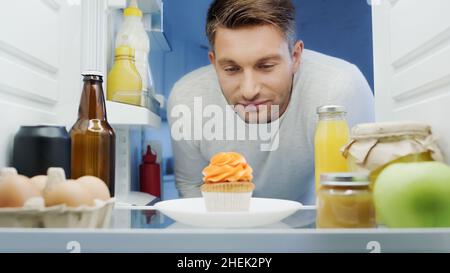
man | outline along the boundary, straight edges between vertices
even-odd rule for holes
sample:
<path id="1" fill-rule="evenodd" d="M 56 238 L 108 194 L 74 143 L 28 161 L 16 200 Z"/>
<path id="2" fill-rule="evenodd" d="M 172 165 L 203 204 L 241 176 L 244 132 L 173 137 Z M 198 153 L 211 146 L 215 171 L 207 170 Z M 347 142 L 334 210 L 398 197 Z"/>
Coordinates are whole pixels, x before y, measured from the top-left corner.
<path id="1" fill-rule="evenodd" d="M 372 121 L 374 117 L 373 95 L 364 77 L 356 66 L 342 60 L 304 49 L 303 42 L 295 39 L 295 10 L 290 0 L 215 0 L 208 10 L 206 33 L 212 49 L 209 53 L 210 65 L 189 73 L 176 83 L 169 98 L 168 111 L 169 120 L 172 130 L 172 143 L 175 162 L 175 175 L 176 185 L 181 197 L 201 197 L 202 169 L 207 166 L 210 158 L 218 152 L 233 151 L 243 154 L 253 169 L 255 188 L 253 196 L 288 199 L 310 204 L 315 203 L 314 184 L 314 135 L 317 119 L 316 108 L 323 105 L 335 104 L 345 106 L 347 110 L 347 120 L 350 126 L 359 123 Z M 186 128 L 199 123 L 205 128 L 213 111 L 207 111 L 205 106 L 215 105 L 222 109 L 233 108 L 233 113 L 244 126 L 231 123 L 232 117 L 226 113 L 218 119 L 223 121 L 222 128 L 216 123 L 213 132 L 229 131 L 251 129 L 256 121 L 256 126 L 276 124 L 277 130 L 271 133 L 271 149 L 262 149 L 262 138 L 228 139 L 205 137 L 199 138 L 199 127 Z M 193 113 L 202 107 L 204 116 L 198 122 L 198 116 L 190 115 L 182 122 L 185 127 L 180 131 L 191 133 L 191 137 L 180 138 L 178 134 L 180 122 L 180 105 Z"/>

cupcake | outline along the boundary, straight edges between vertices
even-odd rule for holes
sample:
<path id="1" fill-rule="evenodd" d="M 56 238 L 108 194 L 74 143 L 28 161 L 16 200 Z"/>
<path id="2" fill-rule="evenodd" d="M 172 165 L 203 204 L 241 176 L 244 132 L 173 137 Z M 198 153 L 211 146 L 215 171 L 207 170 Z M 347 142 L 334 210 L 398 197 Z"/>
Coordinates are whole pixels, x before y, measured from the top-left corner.
<path id="1" fill-rule="evenodd" d="M 244 157 L 238 153 L 234 152 L 223 152 L 215 155 L 211 158 L 210 163 L 203 171 L 203 180 L 204 184 L 200 187 L 205 203 L 207 211 L 248 211 L 250 206 L 250 200 L 255 186 L 252 182 L 252 169 L 247 163 Z"/>

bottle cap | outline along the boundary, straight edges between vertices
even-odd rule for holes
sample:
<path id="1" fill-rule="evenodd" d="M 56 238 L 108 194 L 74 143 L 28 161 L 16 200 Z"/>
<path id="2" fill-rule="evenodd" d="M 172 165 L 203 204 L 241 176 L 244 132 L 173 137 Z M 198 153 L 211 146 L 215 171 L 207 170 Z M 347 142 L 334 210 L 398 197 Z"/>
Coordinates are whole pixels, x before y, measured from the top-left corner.
<path id="1" fill-rule="evenodd" d="M 370 184 L 368 175 L 365 173 L 353 173 L 347 172 L 349 173 L 324 173 L 320 175 L 321 185 L 330 186 L 367 186 Z"/>
<path id="2" fill-rule="evenodd" d="M 143 163 L 151 164 L 155 164 L 157 159 L 157 155 L 152 153 L 151 146 L 149 145 L 147 145 L 147 149 L 146 153 L 142 158 Z"/>
<path id="3" fill-rule="evenodd" d="M 98 76 L 102 77 L 104 76 L 103 72 L 95 70 L 85 70 L 83 71 L 82 71 L 81 75 L 84 76 Z"/>
<path id="4" fill-rule="evenodd" d="M 134 49 L 128 46 L 122 45 L 124 46 L 120 46 L 115 49 L 115 56 L 126 56 L 133 57 L 135 56 L 135 52 Z"/>
<path id="5" fill-rule="evenodd" d="M 336 105 L 324 105 L 326 106 L 321 106 L 317 108 L 317 112 L 318 114 L 327 113 L 346 113 L 346 110 L 344 106 Z"/>
<path id="6" fill-rule="evenodd" d="M 130 4 L 124 11 L 124 16 L 133 16 L 142 17 L 142 12 L 138 7 L 136 0 L 131 0 Z"/>

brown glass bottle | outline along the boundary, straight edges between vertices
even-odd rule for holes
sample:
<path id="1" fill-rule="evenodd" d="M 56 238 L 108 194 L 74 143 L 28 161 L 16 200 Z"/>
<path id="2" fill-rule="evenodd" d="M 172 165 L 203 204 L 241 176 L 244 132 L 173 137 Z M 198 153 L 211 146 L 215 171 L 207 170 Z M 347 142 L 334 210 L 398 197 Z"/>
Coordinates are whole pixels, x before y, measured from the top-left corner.
<path id="1" fill-rule="evenodd" d="M 84 84 L 79 106 L 78 119 L 71 129 L 70 133 L 72 145 L 71 166 L 72 179 L 76 179 L 85 175 L 90 175 L 98 177 L 106 183 L 112 196 L 114 196 L 115 155 L 115 134 L 112 128 L 107 121 L 105 101 L 102 85 L 102 76 L 92 73 L 83 74 Z"/>

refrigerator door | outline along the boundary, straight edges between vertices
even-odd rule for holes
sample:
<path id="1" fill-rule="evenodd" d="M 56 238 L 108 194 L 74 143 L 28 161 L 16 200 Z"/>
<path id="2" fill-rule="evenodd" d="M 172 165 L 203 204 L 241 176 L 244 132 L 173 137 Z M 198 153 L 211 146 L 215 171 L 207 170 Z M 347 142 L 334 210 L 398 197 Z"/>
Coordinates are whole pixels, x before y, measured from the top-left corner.
<path id="1" fill-rule="evenodd" d="M 372 1 L 374 53 L 374 64 L 376 111 L 378 121 L 397 120 L 409 120 L 426 122 L 432 125 L 435 132 L 440 138 L 440 146 L 446 154 L 450 155 L 450 143 L 446 136 L 450 135 L 450 125 L 447 121 L 450 111 L 449 105 L 450 101 L 450 19 L 447 15 L 450 11 L 450 1 L 444 0 L 423 1 L 417 0 L 379 1 Z"/>
<path id="2" fill-rule="evenodd" d="M 57 124 L 65 126 L 74 122 L 76 115 L 81 87 L 80 68 L 80 19 L 80 1 L 30 1 L 20 0 L 18 1 L 9 1 L 2 3 L 2 16 L 0 16 L 0 86 L 0 114 L 2 121 L 0 139 L 0 166 L 9 165 L 13 138 L 20 125 Z"/>

